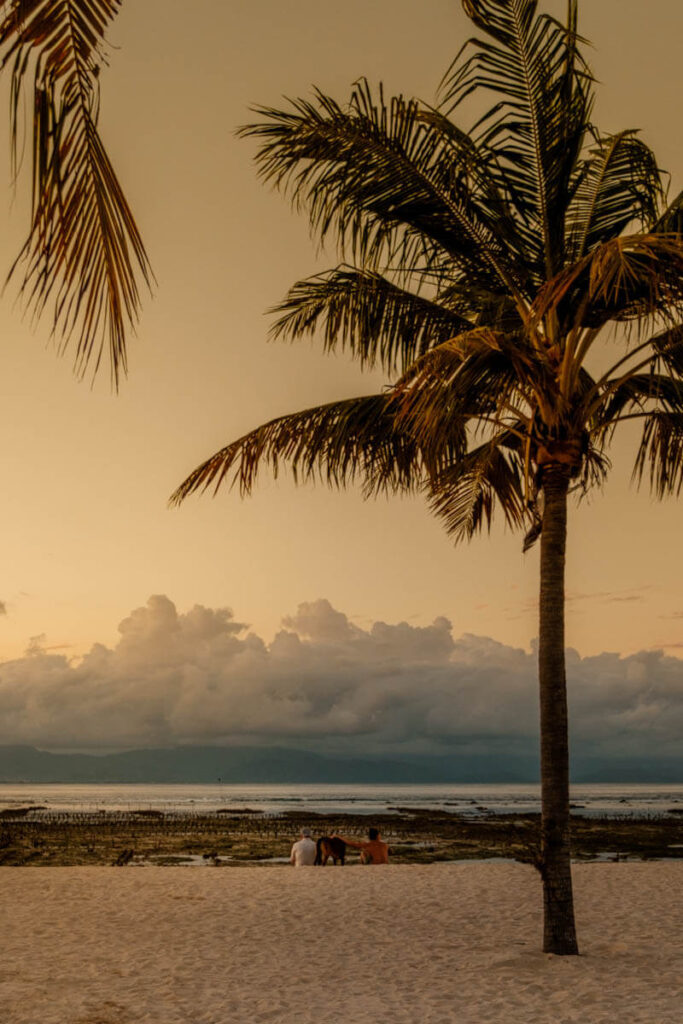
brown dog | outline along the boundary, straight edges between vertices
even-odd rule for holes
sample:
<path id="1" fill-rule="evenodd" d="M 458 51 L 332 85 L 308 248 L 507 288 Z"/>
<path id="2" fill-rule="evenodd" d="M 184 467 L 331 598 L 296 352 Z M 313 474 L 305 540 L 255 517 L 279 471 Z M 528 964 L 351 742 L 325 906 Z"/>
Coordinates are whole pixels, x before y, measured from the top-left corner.
<path id="1" fill-rule="evenodd" d="M 334 864 L 340 863 L 343 867 L 345 861 L 346 847 L 346 843 L 341 839 L 337 837 L 323 836 L 318 839 L 316 845 L 317 849 L 315 865 L 321 866 L 325 866 L 331 857 Z"/>

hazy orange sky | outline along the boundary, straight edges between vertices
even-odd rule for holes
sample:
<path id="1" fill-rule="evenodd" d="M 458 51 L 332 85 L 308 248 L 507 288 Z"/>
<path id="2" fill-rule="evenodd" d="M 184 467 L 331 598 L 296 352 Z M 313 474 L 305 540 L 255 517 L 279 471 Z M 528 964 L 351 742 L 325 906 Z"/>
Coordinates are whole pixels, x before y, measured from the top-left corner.
<path id="1" fill-rule="evenodd" d="M 130 374 L 117 397 L 110 394 L 105 373 L 94 389 L 73 379 L 69 358 L 58 360 L 50 349 L 45 322 L 33 333 L 14 304 L 11 284 L 0 306 L 2 481 L 0 552 L 0 658 L 19 657 L 34 636 L 45 634 L 44 645 L 76 656 L 96 641 L 113 644 L 119 622 L 152 594 L 166 594 L 180 608 L 226 606 L 268 640 L 300 603 L 325 597 L 361 628 L 376 620 L 426 625 L 440 615 L 452 620 L 454 636 L 472 632 L 527 650 L 536 634 L 537 550 L 523 556 L 520 537 L 501 530 L 456 550 L 420 500 L 363 502 L 359 495 L 265 480 L 250 501 L 225 492 L 217 500 L 195 499 L 170 512 L 166 500 L 187 472 L 221 445 L 276 414 L 376 389 L 382 378 L 361 373 L 345 358 L 323 357 L 314 346 L 267 343 L 267 309 L 282 297 L 290 284 L 329 262 L 315 254 L 305 219 L 255 179 L 251 144 L 233 136 L 253 103 L 277 104 L 282 95 L 305 96 L 313 83 L 343 100 L 359 75 L 431 101 L 442 73 L 471 29 L 457 0 L 389 0 L 220 2 L 216 0 L 127 0 L 110 31 L 111 65 L 103 76 L 102 133 L 140 224 L 159 284 L 130 345 Z M 583 654 L 683 647 L 681 503 L 658 504 L 629 488 L 634 433 L 614 449 L 610 484 L 570 516 L 567 642 Z M 594 44 L 591 61 L 599 81 L 596 120 L 605 131 L 639 127 L 672 177 L 672 193 L 681 188 L 680 57 L 683 11 L 680 0 L 583 0 L 581 30 Z M 0 252 L 8 268 L 23 232 L 21 201 L 11 209 L 7 161 L 7 223 Z"/>

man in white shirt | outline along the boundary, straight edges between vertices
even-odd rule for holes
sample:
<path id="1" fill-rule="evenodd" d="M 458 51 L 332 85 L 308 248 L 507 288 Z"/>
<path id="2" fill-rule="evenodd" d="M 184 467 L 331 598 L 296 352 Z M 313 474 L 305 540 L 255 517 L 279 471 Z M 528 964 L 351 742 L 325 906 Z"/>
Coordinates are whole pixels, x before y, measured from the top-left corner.
<path id="1" fill-rule="evenodd" d="M 301 839 L 293 844 L 290 856 L 290 863 L 296 867 L 309 866 L 314 866 L 316 858 L 316 844 L 311 837 L 311 831 L 307 828 L 302 828 L 301 833 Z"/>

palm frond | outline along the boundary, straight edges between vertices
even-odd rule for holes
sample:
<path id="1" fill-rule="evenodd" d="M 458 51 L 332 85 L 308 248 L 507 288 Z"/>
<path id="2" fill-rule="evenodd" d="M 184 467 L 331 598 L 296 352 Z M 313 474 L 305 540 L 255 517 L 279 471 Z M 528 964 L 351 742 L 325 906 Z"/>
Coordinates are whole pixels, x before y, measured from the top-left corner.
<path id="1" fill-rule="evenodd" d="M 517 281 L 523 294 L 532 295 L 536 285 L 533 269 L 529 264 L 530 246 L 534 239 L 524 218 L 519 216 L 517 197 L 507 168 L 501 165 L 497 151 L 478 144 L 471 135 L 460 128 L 439 108 L 423 107 L 420 112 L 420 119 L 435 128 L 443 140 L 443 166 L 446 171 L 445 184 L 450 187 L 453 179 L 453 170 L 448 170 L 449 158 L 451 167 L 456 167 L 461 175 L 466 175 L 467 188 L 481 210 L 485 211 L 488 223 L 494 225 L 496 236 L 503 245 L 508 259 L 514 261 Z"/>
<path id="2" fill-rule="evenodd" d="M 675 198 L 660 215 L 652 230 L 655 233 L 683 235 L 683 190 Z"/>
<path id="3" fill-rule="evenodd" d="M 432 300 L 401 287 L 379 274 L 343 266 L 294 284 L 285 300 L 271 311 L 282 314 L 275 323 L 272 332 L 275 337 L 296 338 L 321 330 L 325 350 L 347 349 L 359 360 L 362 366 L 372 368 L 378 363 L 392 376 L 399 367 L 402 372 L 419 356 L 429 349 L 473 326 L 450 307 L 447 296 Z"/>
<path id="4" fill-rule="evenodd" d="M 12 64 L 11 113 L 15 159 L 18 145 L 21 99 L 28 80 L 33 96 L 32 158 L 33 162 L 32 217 L 30 233 L 9 275 L 23 267 L 20 295 L 35 316 L 40 316 L 51 301 L 54 334 L 59 337 L 60 351 L 75 343 L 75 370 L 81 377 L 91 365 L 96 372 L 107 349 L 114 385 L 126 368 L 126 328 L 137 321 L 140 307 L 139 279 L 150 285 L 152 277 L 146 253 L 133 216 L 97 130 L 99 102 L 98 76 L 106 60 L 104 32 L 120 6 L 120 0 L 12 0 L 4 6 L 0 28 L 2 67 Z"/>
<path id="5" fill-rule="evenodd" d="M 436 251 L 448 254 L 452 268 L 468 275 L 472 282 L 494 292 L 501 283 L 514 294 L 520 292 L 513 259 L 509 259 L 485 203 L 471 186 L 471 141 L 456 154 L 454 136 L 445 134 L 438 120 L 426 118 L 418 102 L 398 96 L 385 103 L 381 86 L 376 98 L 365 81 L 359 82 L 345 108 L 318 90 L 313 101 L 296 100 L 288 111 L 257 107 L 262 120 L 240 129 L 240 135 L 257 137 L 261 143 L 256 159 L 262 178 L 287 191 L 295 204 L 308 208 L 312 228 L 323 242 L 332 230 L 344 252 L 349 247 L 357 264 L 375 268 L 379 262 L 407 266 L 405 246 L 409 246 L 410 257 L 428 264 Z"/>
<path id="6" fill-rule="evenodd" d="M 490 532 L 496 506 L 500 508 L 508 525 L 514 529 L 531 522 L 531 513 L 525 502 L 522 467 L 517 452 L 506 446 L 506 435 L 502 434 L 468 452 L 429 481 L 430 509 L 440 518 L 446 529 L 456 542 L 469 539 L 486 527 Z"/>
<path id="7" fill-rule="evenodd" d="M 643 432 L 633 471 L 633 478 L 639 482 L 648 474 L 651 488 L 659 498 L 672 494 L 679 495 L 683 486 L 683 412 L 672 413 L 667 411 L 661 411 L 651 415 L 645 420 Z"/>
<path id="8" fill-rule="evenodd" d="M 612 433 L 622 418 L 648 412 L 653 414 L 683 412 L 683 382 L 666 374 L 657 373 L 654 369 L 650 372 L 636 373 L 626 376 L 612 387 L 608 381 L 602 392 L 602 401 L 596 410 L 593 421 L 593 429 L 596 434 L 601 435 Z"/>
<path id="9" fill-rule="evenodd" d="M 658 316 L 671 320 L 678 320 L 683 312 L 683 242 L 679 236 L 668 234 L 638 234 L 618 237 L 597 247 L 594 251 L 550 280 L 538 295 L 532 311 L 531 327 L 538 326 L 550 311 L 560 309 L 565 320 L 575 327 L 598 328 L 609 322 L 643 321 Z"/>
<path id="10" fill-rule="evenodd" d="M 419 486 L 425 472 L 420 448 L 397 423 L 389 395 L 381 394 L 336 402 L 277 418 L 250 432 L 222 449 L 192 472 L 171 497 L 170 503 L 175 506 L 195 491 L 204 491 L 212 486 L 214 495 L 226 481 L 231 486 L 237 484 L 243 496 L 252 492 L 260 469 L 266 465 L 276 479 L 284 465 L 288 466 L 296 483 L 319 479 L 338 489 L 359 480 L 367 497 L 382 492 L 409 491 Z"/>
<path id="11" fill-rule="evenodd" d="M 497 163 L 503 167 L 520 214 L 539 235 L 535 250 L 529 249 L 540 276 L 553 277 L 563 265 L 564 227 L 569 188 L 585 135 L 592 102 L 591 76 L 578 48 L 576 0 L 569 0 L 567 26 L 544 14 L 537 14 L 537 0 L 462 0 L 466 13 L 488 38 L 473 38 L 461 51 L 444 79 L 445 102 L 456 108 L 475 91 L 486 90 L 497 96 L 497 102 L 472 130 L 479 146 L 496 155 Z"/>
<path id="12" fill-rule="evenodd" d="M 567 214 L 568 247 L 570 260 L 578 260 L 597 246 L 619 235 L 630 225 L 647 229 L 655 221 L 664 196 L 661 173 L 653 153 L 637 136 L 635 131 L 625 131 L 603 138 L 599 136 L 580 172 L 580 180 L 570 203 Z"/>
<path id="13" fill-rule="evenodd" d="M 393 388 L 393 400 L 396 404 L 398 419 L 420 443 L 425 454 L 442 449 L 445 437 L 454 422 L 475 425 L 479 423 L 497 426 L 528 418 L 537 398 L 541 380 L 549 376 L 522 332 L 512 335 L 482 327 L 465 333 L 431 350 L 415 362 Z"/>
<path id="14" fill-rule="evenodd" d="M 656 364 L 661 362 L 671 376 L 680 380 L 683 376 L 683 324 L 678 323 L 648 340 L 655 356 Z"/>
<path id="15" fill-rule="evenodd" d="M 526 321 L 521 319 L 519 309 L 510 295 L 503 291 L 488 291 L 477 287 L 464 277 L 449 284 L 445 284 L 438 296 L 439 303 L 456 309 L 463 318 L 477 327 L 485 327 L 512 334 L 517 334 L 524 328 Z"/>
<path id="16" fill-rule="evenodd" d="M 645 234 L 618 238 L 598 248 L 591 259 L 589 275 L 590 316 L 622 321 L 637 318 L 641 319 L 659 314 L 672 318 L 681 312 L 683 300 L 683 242 L 674 236 Z"/>

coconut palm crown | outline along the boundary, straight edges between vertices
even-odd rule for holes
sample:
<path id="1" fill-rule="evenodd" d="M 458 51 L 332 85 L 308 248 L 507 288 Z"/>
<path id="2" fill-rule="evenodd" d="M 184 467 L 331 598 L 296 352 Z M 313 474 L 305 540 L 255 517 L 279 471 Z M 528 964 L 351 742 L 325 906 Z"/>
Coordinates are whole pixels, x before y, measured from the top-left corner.
<path id="1" fill-rule="evenodd" d="M 681 482 L 676 455 L 683 425 L 683 246 L 681 238 L 683 194 L 668 204 L 662 174 L 652 153 L 633 129 L 605 135 L 592 122 L 594 84 L 577 30 L 577 0 L 569 0 L 565 24 L 538 10 L 537 0 L 461 0 L 479 34 L 463 46 L 444 78 L 438 106 L 385 95 L 361 80 L 344 106 L 320 92 L 283 109 L 258 108 L 259 121 L 240 130 L 260 143 L 256 159 L 260 174 L 308 212 L 315 235 L 339 246 L 339 265 L 294 285 L 276 312 L 275 337 L 319 336 L 327 350 L 347 349 L 365 367 L 382 366 L 392 384 L 382 393 L 321 406 L 272 420 L 222 449 L 195 470 L 171 497 L 177 503 L 193 492 L 235 481 L 246 494 L 264 465 L 276 474 L 286 464 L 299 481 L 319 477 L 336 487 L 358 480 L 367 493 L 421 489 L 454 539 L 466 538 L 490 524 L 497 507 L 510 525 L 524 528 L 526 546 L 541 536 L 539 655 L 541 714 L 542 831 L 537 863 L 544 881 L 544 949 L 557 953 L 577 953 L 569 857 L 568 741 L 564 647 L 564 574 L 567 496 L 600 482 L 608 468 L 606 448 L 618 423 L 641 417 L 645 427 L 635 469 L 642 473 L 648 464 L 660 493 Z M 466 111 L 484 95 L 492 105 L 478 118 Z"/>

